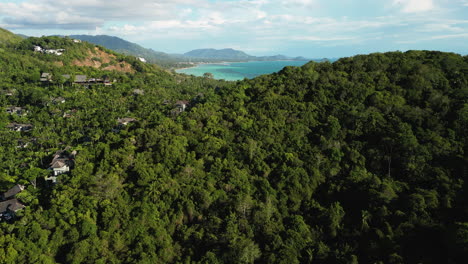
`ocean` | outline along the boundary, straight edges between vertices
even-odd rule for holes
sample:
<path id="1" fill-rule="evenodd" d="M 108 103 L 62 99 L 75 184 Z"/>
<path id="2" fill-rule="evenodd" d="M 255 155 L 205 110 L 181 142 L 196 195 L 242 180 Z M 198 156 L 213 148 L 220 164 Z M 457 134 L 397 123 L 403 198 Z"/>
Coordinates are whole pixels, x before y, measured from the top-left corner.
<path id="1" fill-rule="evenodd" d="M 260 75 L 267 74 L 280 71 L 282 69 L 286 66 L 301 66 L 307 63 L 309 61 L 253 61 L 249 62 L 224 63 L 202 64 L 195 67 L 175 70 L 176 72 L 190 75 L 201 76 L 205 73 L 212 73 L 215 79 L 223 79 L 229 81 L 241 80 L 245 78 L 250 79 Z"/>

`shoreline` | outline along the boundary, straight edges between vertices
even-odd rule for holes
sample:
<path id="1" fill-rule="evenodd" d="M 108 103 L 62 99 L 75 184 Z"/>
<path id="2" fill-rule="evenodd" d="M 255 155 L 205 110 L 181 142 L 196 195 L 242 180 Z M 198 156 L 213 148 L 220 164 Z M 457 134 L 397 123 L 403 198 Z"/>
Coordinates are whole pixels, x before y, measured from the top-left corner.
<path id="1" fill-rule="evenodd" d="M 176 71 L 179 70 L 183 70 L 192 68 L 197 67 L 201 65 L 211 64 L 218 65 L 228 65 L 230 63 L 243 63 L 241 62 L 226 62 L 222 61 L 224 62 L 201 62 L 193 63 L 191 67 L 186 67 L 173 69 Z"/>
<path id="2" fill-rule="evenodd" d="M 287 66 L 295 66 L 299 67 L 311 61 L 309 60 L 278 60 L 274 61 L 254 61 L 232 62 L 225 62 L 227 61 L 210 63 L 205 62 L 201 63 L 193 64 L 192 67 L 186 67 L 175 70 L 176 74 L 191 75 L 202 78 L 204 73 L 208 72 L 213 74 L 213 79 L 229 81 L 237 81 L 245 79 L 245 78 L 250 79 L 254 78 L 260 75 L 269 74 L 280 71 L 283 68 Z M 208 65 L 210 66 L 203 66 Z"/>
<path id="3" fill-rule="evenodd" d="M 262 61 L 257 60 L 245 61 L 231 61 L 211 62 L 197 62 L 192 64 L 194 65 L 190 67 L 176 68 L 172 69 L 176 71 L 189 69 L 197 67 L 201 65 L 205 65 L 209 64 L 214 65 L 228 65 L 234 63 L 240 63 L 259 62 L 270 62 L 289 61 L 304 61 L 309 62 L 313 60 L 295 60 L 289 59 L 291 60 L 266 60 Z"/>

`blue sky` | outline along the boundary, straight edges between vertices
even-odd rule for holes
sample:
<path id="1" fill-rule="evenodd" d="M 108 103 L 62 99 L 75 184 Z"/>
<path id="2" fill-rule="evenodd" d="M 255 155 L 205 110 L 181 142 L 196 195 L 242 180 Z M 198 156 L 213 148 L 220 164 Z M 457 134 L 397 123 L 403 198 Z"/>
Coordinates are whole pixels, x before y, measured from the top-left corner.
<path id="1" fill-rule="evenodd" d="M 337 57 L 398 50 L 423 49 L 448 51 L 464 54 L 468 54 L 468 0 L 223 0 L 140 0 L 136 1 L 120 0 L 107 1 L 103 0 L 0 0 L 0 26 L 14 32 L 34 36 L 58 34 L 66 35 L 75 34 L 103 34 L 117 36 L 155 50 L 171 53 L 182 53 L 199 48 L 230 48 L 239 49 L 253 55 L 264 55 L 283 54 L 291 56 L 304 56 L 312 58 Z"/>

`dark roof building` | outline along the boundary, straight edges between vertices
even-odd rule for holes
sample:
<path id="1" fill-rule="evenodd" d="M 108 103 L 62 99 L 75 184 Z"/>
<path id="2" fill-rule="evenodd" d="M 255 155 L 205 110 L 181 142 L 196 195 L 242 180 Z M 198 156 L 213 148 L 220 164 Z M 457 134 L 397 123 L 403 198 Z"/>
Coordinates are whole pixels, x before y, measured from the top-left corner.
<path id="1" fill-rule="evenodd" d="M 30 131 L 33 127 L 33 125 L 31 124 L 23 124 L 15 123 L 11 123 L 7 125 L 7 128 L 14 131 Z"/>
<path id="2" fill-rule="evenodd" d="M 9 211 L 16 212 L 20 210 L 26 208 L 24 207 L 26 206 L 19 202 L 19 200 L 15 198 L 16 199 L 12 199 L 2 202 L 0 202 L 0 214 L 3 214 L 8 212 Z"/>
<path id="3" fill-rule="evenodd" d="M 23 191 L 25 187 L 22 185 L 17 184 L 11 188 L 6 192 L 3 195 L 3 199 L 8 199 L 12 198 L 17 194 Z"/>
<path id="4" fill-rule="evenodd" d="M 85 75 L 76 75 L 75 78 L 75 83 L 87 83 L 87 76 Z"/>
<path id="5" fill-rule="evenodd" d="M 180 113 L 181 112 L 185 111 L 185 110 L 188 105 L 189 105 L 189 101 L 183 100 L 178 101 L 176 102 L 176 106 Z"/>
<path id="6" fill-rule="evenodd" d="M 52 101 L 52 103 L 57 104 L 64 103 L 66 102 L 65 98 L 61 97 L 56 97 L 58 98 L 53 98 Z"/>
<path id="7" fill-rule="evenodd" d="M 47 82 L 51 81 L 52 77 L 52 74 L 48 73 L 42 73 L 40 79 L 41 82 Z"/>
<path id="8" fill-rule="evenodd" d="M 19 116 L 21 115 L 25 115 L 26 114 L 26 110 L 21 107 L 11 106 L 6 108 L 6 112 L 10 114 L 15 114 Z"/>
<path id="9" fill-rule="evenodd" d="M 60 150 L 55 153 L 48 169 L 52 171 L 53 171 L 53 175 L 49 177 L 45 177 L 46 182 L 47 181 L 51 181 L 54 183 L 58 182 L 57 181 L 57 177 L 61 174 L 68 173 L 73 165 L 74 165 L 74 161 L 73 160 L 77 153 L 76 151 L 72 151 L 71 153 L 68 152 L 70 148 L 68 147 L 64 149 L 66 150 Z"/>

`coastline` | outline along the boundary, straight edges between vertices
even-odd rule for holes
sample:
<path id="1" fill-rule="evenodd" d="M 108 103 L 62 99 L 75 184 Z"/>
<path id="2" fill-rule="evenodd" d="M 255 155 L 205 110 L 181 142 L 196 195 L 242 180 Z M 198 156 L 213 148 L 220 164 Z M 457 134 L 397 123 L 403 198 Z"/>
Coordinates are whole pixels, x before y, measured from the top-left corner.
<path id="1" fill-rule="evenodd" d="M 211 62 L 197 62 L 193 63 L 192 61 L 192 66 L 188 67 L 177 68 L 173 68 L 176 72 L 179 70 L 184 70 L 193 68 L 197 67 L 201 65 L 227 65 L 225 66 L 235 63 L 240 63 L 259 62 L 272 62 L 291 61 L 289 62 L 298 61 L 305 61 L 309 62 L 313 60 L 300 60 L 288 59 L 284 59 L 282 60 L 258 60 L 238 61 L 231 61 Z"/>
<path id="2" fill-rule="evenodd" d="M 213 78 L 218 80 L 235 81 L 241 80 L 245 78 L 251 79 L 260 75 L 273 73 L 278 71 L 287 66 L 301 66 L 309 62 L 310 60 L 277 60 L 273 61 L 253 61 L 229 62 L 225 61 L 221 62 L 211 62 L 195 63 L 190 67 L 181 68 L 174 71 L 179 74 L 193 75 L 198 77 L 202 77 L 204 73 L 208 72 L 213 74 Z"/>

